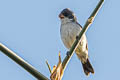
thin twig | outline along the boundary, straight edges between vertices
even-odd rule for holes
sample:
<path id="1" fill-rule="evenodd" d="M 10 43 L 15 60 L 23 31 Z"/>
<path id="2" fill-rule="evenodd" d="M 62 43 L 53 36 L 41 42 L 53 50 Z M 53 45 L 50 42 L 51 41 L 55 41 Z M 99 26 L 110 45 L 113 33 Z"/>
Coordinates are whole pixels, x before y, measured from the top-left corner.
<path id="1" fill-rule="evenodd" d="M 31 74 L 39 80 L 50 80 L 38 71 L 31 65 L 24 60 L 15 53 L 9 49 L 4 45 L 0 43 L 0 51 L 2 52 L 14 61 L 22 67 Z"/>
<path id="2" fill-rule="evenodd" d="M 49 66 L 48 61 L 46 61 L 46 63 L 50 72 L 51 73 L 52 73 L 50 65 Z"/>

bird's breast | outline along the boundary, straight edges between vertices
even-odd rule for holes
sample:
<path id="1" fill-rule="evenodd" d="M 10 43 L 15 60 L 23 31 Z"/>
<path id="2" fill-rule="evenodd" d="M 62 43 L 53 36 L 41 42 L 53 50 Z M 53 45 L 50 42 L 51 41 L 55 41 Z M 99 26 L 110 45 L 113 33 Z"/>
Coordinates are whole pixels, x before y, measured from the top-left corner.
<path id="1" fill-rule="evenodd" d="M 80 30 L 80 26 L 76 25 L 78 24 L 71 23 L 68 23 L 61 25 L 61 29 L 60 34 L 61 32 L 61 38 L 64 44 L 68 49 L 71 48 L 72 45 L 75 40 L 77 35 L 79 34 Z"/>

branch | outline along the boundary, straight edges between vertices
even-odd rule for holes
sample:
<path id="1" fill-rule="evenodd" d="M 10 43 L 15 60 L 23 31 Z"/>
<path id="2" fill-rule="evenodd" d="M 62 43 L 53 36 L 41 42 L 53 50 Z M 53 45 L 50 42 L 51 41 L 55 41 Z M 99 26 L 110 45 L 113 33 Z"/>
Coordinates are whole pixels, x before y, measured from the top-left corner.
<path id="1" fill-rule="evenodd" d="M 15 53 L 2 44 L 0 42 L 0 51 L 2 52 L 14 61 L 22 67 L 31 74 L 39 80 L 49 80 L 49 79 L 39 72 L 31 65 L 24 60 Z"/>
<path id="2" fill-rule="evenodd" d="M 100 0 L 98 4 L 88 19 L 85 24 L 78 36 L 77 36 L 75 41 L 70 49 L 67 53 L 67 55 L 64 59 L 62 65 L 64 71 L 66 67 L 73 54 L 73 53 L 76 49 L 78 45 L 83 34 L 85 34 L 85 33 L 92 22 L 93 22 L 94 18 L 96 15 L 101 6 L 104 1 L 105 0 Z"/>
<path id="3" fill-rule="evenodd" d="M 46 61 L 46 63 L 50 72 L 51 74 L 52 72 L 50 65 L 49 66 L 48 61 Z"/>

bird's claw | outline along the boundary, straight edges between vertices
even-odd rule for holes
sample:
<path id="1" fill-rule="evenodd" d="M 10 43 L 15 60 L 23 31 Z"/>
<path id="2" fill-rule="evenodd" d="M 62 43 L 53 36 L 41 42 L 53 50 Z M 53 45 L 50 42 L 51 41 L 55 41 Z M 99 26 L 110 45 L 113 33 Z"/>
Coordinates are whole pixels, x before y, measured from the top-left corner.
<path id="1" fill-rule="evenodd" d="M 77 41 L 79 37 L 77 35 L 76 37 Z"/>
<path id="2" fill-rule="evenodd" d="M 67 51 L 67 56 L 70 56 L 69 51 Z"/>

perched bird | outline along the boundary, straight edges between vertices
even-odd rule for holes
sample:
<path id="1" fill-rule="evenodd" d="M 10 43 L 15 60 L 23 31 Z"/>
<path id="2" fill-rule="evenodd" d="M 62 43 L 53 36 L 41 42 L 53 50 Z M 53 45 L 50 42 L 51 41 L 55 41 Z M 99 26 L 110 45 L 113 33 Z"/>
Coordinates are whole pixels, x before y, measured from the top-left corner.
<path id="1" fill-rule="evenodd" d="M 76 39 L 76 37 L 80 32 L 82 30 L 82 26 L 78 23 L 76 18 L 74 14 L 70 9 L 67 8 L 63 10 L 59 15 L 59 17 L 61 21 L 61 25 L 60 30 L 61 38 L 65 46 L 69 49 L 71 48 L 73 44 Z M 82 37 L 80 42 L 76 50 L 75 49 L 75 54 L 76 52 L 77 56 L 80 60 L 82 64 L 83 68 L 84 71 L 86 75 L 89 75 L 90 71 L 92 73 L 94 73 L 94 70 L 92 66 L 89 61 L 88 56 L 88 46 L 87 41 L 85 33 Z"/>

